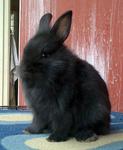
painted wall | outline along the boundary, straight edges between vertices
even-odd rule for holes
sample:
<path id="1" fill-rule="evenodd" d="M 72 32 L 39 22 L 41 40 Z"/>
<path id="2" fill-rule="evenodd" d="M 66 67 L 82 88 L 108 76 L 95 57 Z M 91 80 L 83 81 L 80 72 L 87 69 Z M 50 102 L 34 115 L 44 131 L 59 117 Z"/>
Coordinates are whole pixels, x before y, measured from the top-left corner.
<path id="1" fill-rule="evenodd" d="M 10 48 L 10 34 L 9 36 L 10 30 L 10 0 L 0 0 L 0 106 L 7 106 L 9 103 L 9 64 L 10 58 L 9 54 Z"/>
<path id="2" fill-rule="evenodd" d="M 46 12 L 53 12 L 53 22 L 60 15 L 64 12 L 69 9 L 73 10 L 73 21 L 72 26 L 71 33 L 66 43 L 79 57 L 85 59 L 93 65 L 100 73 L 103 78 L 106 82 L 108 86 L 113 111 L 123 111 L 123 0 L 68 0 L 70 1 L 62 0 L 20 0 L 20 59 L 21 59 L 24 47 L 29 38 L 34 34 L 37 28 L 39 21 L 40 17 Z M 22 90 L 23 89 L 19 88 L 19 105 L 25 105 L 22 96 Z"/>

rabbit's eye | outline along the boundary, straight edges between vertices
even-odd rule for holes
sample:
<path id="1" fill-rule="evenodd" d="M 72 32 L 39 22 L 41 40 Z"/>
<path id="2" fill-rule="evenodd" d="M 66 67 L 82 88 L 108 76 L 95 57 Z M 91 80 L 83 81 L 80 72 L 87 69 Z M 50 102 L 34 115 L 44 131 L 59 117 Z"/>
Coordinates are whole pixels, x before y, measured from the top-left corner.
<path id="1" fill-rule="evenodd" d="M 43 53 L 40 55 L 44 58 L 46 58 L 50 55 L 49 54 Z"/>
<path id="2" fill-rule="evenodd" d="M 44 53 L 42 53 L 42 57 L 46 57 L 46 54 Z"/>

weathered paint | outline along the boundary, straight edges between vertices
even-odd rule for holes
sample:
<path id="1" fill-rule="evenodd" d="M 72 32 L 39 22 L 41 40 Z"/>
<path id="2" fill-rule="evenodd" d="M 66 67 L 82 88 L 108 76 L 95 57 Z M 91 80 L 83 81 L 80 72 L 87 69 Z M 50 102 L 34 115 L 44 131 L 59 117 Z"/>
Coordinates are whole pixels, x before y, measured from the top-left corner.
<path id="1" fill-rule="evenodd" d="M 67 10 L 73 9 L 73 19 L 71 32 L 69 37 L 65 43 L 72 48 L 70 49 L 80 57 L 87 60 L 89 62 L 99 71 L 102 77 L 106 82 L 108 86 L 112 105 L 112 111 L 123 111 L 123 51 L 122 53 L 123 46 L 123 0 L 82 0 L 72 0 L 68 1 L 64 0 L 20 0 L 20 55 L 20 59 L 22 57 L 23 49 L 25 45 L 28 40 L 35 32 L 37 28 L 40 17 L 46 12 L 52 12 L 53 16 L 52 24 L 56 18 Z M 19 90 L 19 105 L 24 105 L 24 102 L 22 98 L 22 92 L 20 87 Z"/>

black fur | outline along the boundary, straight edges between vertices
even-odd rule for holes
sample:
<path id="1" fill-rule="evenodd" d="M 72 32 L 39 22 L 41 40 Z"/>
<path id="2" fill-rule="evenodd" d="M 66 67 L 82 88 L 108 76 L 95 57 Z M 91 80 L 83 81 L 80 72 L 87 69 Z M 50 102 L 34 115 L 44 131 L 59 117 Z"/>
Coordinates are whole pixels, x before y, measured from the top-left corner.
<path id="1" fill-rule="evenodd" d="M 26 132 L 35 133 L 41 133 L 45 131 L 43 130 L 48 130 L 51 134 L 48 139 L 50 141 L 64 141 L 71 137 L 75 137 L 78 141 L 86 140 L 94 135 L 106 134 L 109 133 L 110 127 L 110 115 L 111 107 L 109 99 L 108 91 L 105 83 L 93 66 L 82 60 L 72 53 L 63 43 L 66 39 L 69 34 L 71 23 L 72 11 L 68 11 L 59 18 L 51 29 L 50 22 L 52 15 L 48 13 L 43 16 L 40 22 L 39 29 L 35 36 L 29 41 L 25 48 L 22 60 L 20 66 L 20 77 L 21 77 L 26 100 L 28 105 L 32 109 L 33 115 L 33 119 L 32 123 L 29 127 L 25 129 Z"/>

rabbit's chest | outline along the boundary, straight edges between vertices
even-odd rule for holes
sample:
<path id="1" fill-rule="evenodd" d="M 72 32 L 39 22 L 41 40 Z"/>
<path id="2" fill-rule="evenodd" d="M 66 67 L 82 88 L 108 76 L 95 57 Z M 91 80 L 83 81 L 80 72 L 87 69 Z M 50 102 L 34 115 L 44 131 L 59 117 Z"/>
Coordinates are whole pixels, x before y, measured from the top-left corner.
<path id="1" fill-rule="evenodd" d="M 48 109 L 55 106 L 56 105 L 56 101 L 54 100 L 54 96 L 51 90 L 48 89 L 44 87 L 43 88 L 33 87 L 28 87 L 28 86 L 25 82 L 23 85 L 24 93 L 27 105 L 31 107 L 32 108 L 36 108 L 37 110 L 38 106 L 41 110 L 43 108 Z"/>

